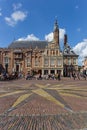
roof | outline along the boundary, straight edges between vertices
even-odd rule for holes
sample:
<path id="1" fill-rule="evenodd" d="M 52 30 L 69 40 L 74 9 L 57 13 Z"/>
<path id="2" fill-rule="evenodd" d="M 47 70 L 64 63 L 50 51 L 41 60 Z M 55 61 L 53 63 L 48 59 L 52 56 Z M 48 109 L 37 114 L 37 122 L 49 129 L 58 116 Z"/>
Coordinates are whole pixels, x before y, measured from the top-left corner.
<path id="1" fill-rule="evenodd" d="M 41 49 L 44 49 L 48 44 L 48 42 L 46 41 L 15 41 L 11 43 L 8 47 L 9 48 L 14 48 L 12 49 L 17 48 L 30 48 L 35 49 L 37 47 Z"/>
<path id="2" fill-rule="evenodd" d="M 67 43 L 65 47 L 64 45 L 64 49 L 63 52 L 64 56 L 77 56 L 78 58 L 78 55 L 72 50 L 68 44 Z"/>

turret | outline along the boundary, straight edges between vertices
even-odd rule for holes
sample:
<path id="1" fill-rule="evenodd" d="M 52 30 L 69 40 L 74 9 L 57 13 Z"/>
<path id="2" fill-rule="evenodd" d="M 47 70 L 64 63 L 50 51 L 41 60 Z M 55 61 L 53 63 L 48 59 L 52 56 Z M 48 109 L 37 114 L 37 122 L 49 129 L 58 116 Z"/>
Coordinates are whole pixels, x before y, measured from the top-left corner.
<path id="1" fill-rule="evenodd" d="M 54 31 L 53 32 L 54 42 L 56 46 L 59 46 L 59 30 L 57 20 L 56 20 L 54 24 Z"/>
<path id="2" fill-rule="evenodd" d="M 67 34 L 65 34 L 64 37 L 64 46 L 68 45 L 67 44 Z"/>

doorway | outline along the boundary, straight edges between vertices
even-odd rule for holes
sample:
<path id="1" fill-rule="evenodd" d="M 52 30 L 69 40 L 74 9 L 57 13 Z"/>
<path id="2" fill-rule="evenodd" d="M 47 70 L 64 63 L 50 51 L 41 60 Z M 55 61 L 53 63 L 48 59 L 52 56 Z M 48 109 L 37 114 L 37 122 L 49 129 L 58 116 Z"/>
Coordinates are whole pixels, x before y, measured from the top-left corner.
<path id="1" fill-rule="evenodd" d="M 16 64 L 16 72 L 19 72 L 19 64 Z"/>

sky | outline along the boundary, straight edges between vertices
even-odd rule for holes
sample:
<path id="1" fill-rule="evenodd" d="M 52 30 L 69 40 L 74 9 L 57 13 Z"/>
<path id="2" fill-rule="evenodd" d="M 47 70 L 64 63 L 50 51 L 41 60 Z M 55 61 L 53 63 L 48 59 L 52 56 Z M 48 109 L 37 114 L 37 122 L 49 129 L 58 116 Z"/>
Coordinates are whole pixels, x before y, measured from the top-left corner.
<path id="1" fill-rule="evenodd" d="M 67 34 L 68 38 L 68 43 L 75 52 L 79 55 L 79 59 L 78 61 L 79 65 L 82 65 L 83 63 L 84 57 L 87 56 L 87 13 L 86 15 L 87 9 L 87 0 L 0 0 L 0 46 L 1 48 L 6 47 L 15 40 L 43 40 L 52 41 L 53 37 L 53 33 L 54 23 L 57 18 L 60 35 L 60 43 L 62 48 L 63 44 L 64 34 Z"/>

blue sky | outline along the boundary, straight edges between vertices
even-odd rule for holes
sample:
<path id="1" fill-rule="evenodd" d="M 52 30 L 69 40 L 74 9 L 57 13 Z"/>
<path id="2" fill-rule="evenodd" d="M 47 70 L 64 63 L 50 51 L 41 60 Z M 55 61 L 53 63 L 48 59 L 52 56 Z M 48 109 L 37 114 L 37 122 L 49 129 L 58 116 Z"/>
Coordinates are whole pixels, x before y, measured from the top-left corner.
<path id="1" fill-rule="evenodd" d="M 22 40 L 20 39 L 27 40 L 25 39 L 32 40 L 52 40 L 52 35 L 54 24 L 55 18 L 55 16 L 58 21 L 58 25 L 60 30 L 60 39 L 62 45 L 63 43 L 63 37 L 65 32 L 68 36 L 68 41 L 69 45 L 73 48 L 76 53 L 80 55 L 79 59 L 79 63 L 81 63 L 85 55 L 86 57 L 87 53 L 87 13 L 86 15 L 87 9 L 87 0 L 0 0 L 0 47 L 7 47 L 14 39 L 17 40 Z"/>

